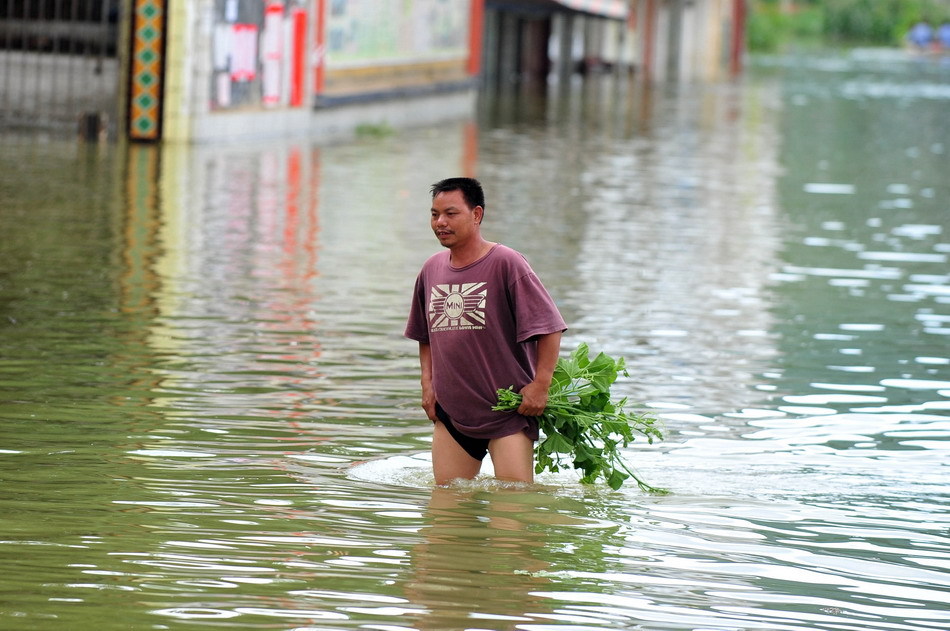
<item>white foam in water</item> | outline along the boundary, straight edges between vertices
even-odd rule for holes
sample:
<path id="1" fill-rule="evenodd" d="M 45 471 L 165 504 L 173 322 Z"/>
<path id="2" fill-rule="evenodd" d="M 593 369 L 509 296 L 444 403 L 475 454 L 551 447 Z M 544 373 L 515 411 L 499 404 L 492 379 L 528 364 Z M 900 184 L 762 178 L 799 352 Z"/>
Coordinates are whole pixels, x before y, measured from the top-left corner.
<path id="1" fill-rule="evenodd" d="M 857 257 L 863 260 L 880 261 L 914 262 L 923 263 L 944 263 L 948 258 L 942 254 L 925 253 L 905 252 L 860 252 Z"/>
<path id="2" fill-rule="evenodd" d="M 410 455 L 400 455 L 359 463 L 349 468 L 346 473 L 349 478 L 369 483 L 418 488 L 434 487 L 430 454 L 426 452 Z M 486 456 L 478 476 L 473 480 L 456 480 L 453 485 L 469 490 L 487 490 L 516 487 L 521 488 L 523 484 L 497 480 L 494 476 L 494 471 L 490 456 Z M 544 472 L 535 476 L 535 485 L 543 487 L 580 488 L 579 482 L 580 474 L 568 467 L 557 473 Z M 640 493 L 635 482 L 631 481 L 623 488 L 635 493 Z M 598 484 L 608 490 L 606 485 Z"/>
<path id="3" fill-rule="evenodd" d="M 897 236 L 903 236 L 915 239 L 923 239 L 929 236 L 935 236 L 942 233 L 942 227 L 938 225 L 918 224 L 906 224 L 893 229 L 892 233 Z"/>
<path id="4" fill-rule="evenodd" d="M 877 331 L 881 331 L 885 328 L 883 324 L 875 323 L 842 323 L 838 326 L 841 330 L 852 331 L 866 331 L 870 332 Z"/>
<path id="5" fill-rule="evenodd" d="M 864 395 L 842 394 L 822 394 L 820 395 L 790 395 L 783 397 L 783 400 L 790 403 L 809 406 L 841 403 L 845 404 L 852 403 L 867 403 L 886 402 L 887 399 L 883 397 Z"/>
<path id="6" fill-rule="evenodd" d="M 401 455 L 369 461 L 352 466 L 348 470 L 348 477 L 367 482 L 416 487 L 432 485 L 433 481 L 431 470 L 431 458 L 427 452 L 413 455 Z"/>
<path id="7" fill-rule="evenodd" d="M 740 438 L 703 436 L 691 437 L 680 443 L 668 445 L 660 451 L 637 453 L 638 470 L 652 483 L 669 488 L 672 492 L 671 501 L 704 495 L 737 498 L 747 497 L 786 501 L 797 495 L 858 493 L 876 489 L 900 489 L 906 484 L 937 489 L 946 481 L 938 464 L 946 455 L 945 442 L 941 442 L 947 431 L 947 417 L 931 414 L 863 412 L 807 417 L 779 417 L 748 420 L 751 429 Z M 928 451 L 896 451 L 883 446 L 884 436 L 910 447 L 917 441 L 928 440 Z M 843 449 L 835 443 L 851 444 L 851 448 Z"/>
<path id="8" fill-rule="evenodd" d="M 144 449 L 142 450 L 136 450 L 129 452 L 130 454 L 161 458 L 211 458 L 217 455 L 213 453 L 197 452 L 183 450 L 161 449 Z"/>
<path id="9" fill-rule="evenodd" d="M 885 386 L 917 390 L 926 389 L 933 389 L 938 390 L 944 388 L 950 387 L 950 381 L 925 380 L 915 379 L 883 379 L 880 383 Z"/>
<path id="10" fill-rule="evenodd" d="M 791 266 L 785 266 L 782 271 L 788 274 L 796 274 L 825 277 L 838 277 L 865 278 L 887 280 L 895 280 L 901 278 L 902 275 L 900 270 L 896 268 L 862 269 L 849 269 L 810 267 Z"/>
<path id="11" fill-rule="evenodd" d="M 347 472 L 348 477 L 365 482 L 415 488 L 423 488 L 435 486 L 432 472 L 431 458 L 429 452 L 410 455 L 401 455 L 364 462 L 349 468 Z M 496 480 L 490 456 L 486 456 L 479 474 L 474 480 L 468 481 L 459 480 L 452 484 L 474 490 L 481 489 L 485 490 L 502 487 L 523 486 L 516 483 L 508 483 Z M 556 486 L 567 484 L 576 484 L 578 477 L 570 472 L 555 474 L 543 474 L 536 477 L 535 484 Z"/>
<path id="12" fill-rule="evenodd" d="M 849 195 L 855 193 L 855 186 L 851 184 L 829 183 L 806 183 L 803 190 L 808 193 L 821 194 L 830 194 Z"/>
<path id="13" fill-rule="evenodd" d="M 832 383 L 812 382 L 810 386 L 817 389 L 822 389 L 846 392 L 879 392 L 885 390 L 885 386 L 862 384 L 842 384 Z"/>
<path id="14" fill-rule="evenodd" d="M 921 364 L 936 365 L 945 365 L 950 364 L 950 358 L 942 357 L 916 357 L 915 360 L 916 362 Z"/>
<path id="15" fill-rule="evenodd" d="M 922 284 L 909 284 L 903 286 L 904 290 L 923 294 L 946 295 L 950 295 L 950 286 L 920 285 Z"/>

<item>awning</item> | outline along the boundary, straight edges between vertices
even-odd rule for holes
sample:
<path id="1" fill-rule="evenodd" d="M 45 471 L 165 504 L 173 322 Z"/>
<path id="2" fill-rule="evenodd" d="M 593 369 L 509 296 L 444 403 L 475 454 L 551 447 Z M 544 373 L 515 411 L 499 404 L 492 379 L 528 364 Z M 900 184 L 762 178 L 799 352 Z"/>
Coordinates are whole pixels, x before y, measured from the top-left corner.
<path id="1" fill-rule="evenodd" d="M 628 3 L 623 0 L 558 0 L 558 3 L 574 10 L 595 15 L 616 19 L 626 19 L 628 14 Z"/>
<path id="2" fill-rule="evenodd" d="M 535 14 L 550 14 L 563 11 L 578 12 L 590 15 L 621 20 L 626 19 L 628 15 L 628 2 L 624 0 L 486 0 L 486 7 L 508 12 Z"/>

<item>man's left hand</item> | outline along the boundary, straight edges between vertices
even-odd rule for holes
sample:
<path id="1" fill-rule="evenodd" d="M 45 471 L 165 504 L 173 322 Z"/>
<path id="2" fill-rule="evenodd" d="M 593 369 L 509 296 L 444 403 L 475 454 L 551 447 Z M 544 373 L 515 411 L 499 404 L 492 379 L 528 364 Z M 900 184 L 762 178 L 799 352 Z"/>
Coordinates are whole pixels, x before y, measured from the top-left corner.
<path id="1" fill-rule="evenodd" d="M 547 404 L 549 387 L 537 382 L 532 382 L 521 389 L 522 402 L 518 409 L 518 413 L 527 416 L 536 417 L 542 414 Z"/>

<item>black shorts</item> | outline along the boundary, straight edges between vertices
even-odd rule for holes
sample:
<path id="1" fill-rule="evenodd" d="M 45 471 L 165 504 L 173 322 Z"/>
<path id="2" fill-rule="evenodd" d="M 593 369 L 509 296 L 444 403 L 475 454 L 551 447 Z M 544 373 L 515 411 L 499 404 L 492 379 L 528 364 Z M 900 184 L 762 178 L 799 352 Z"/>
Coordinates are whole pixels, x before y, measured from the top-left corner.
<path id="1" fill-rule="evenodd" d="M 436 413 L 437 417 L 443 424 L 454 439 L 469 455 L 477 460 L 483 461 L 488 452 L 489 439 L 482 439 L 470 437 L 461 433 L 454 425 L 450 418 L 440 405 L 436 402 Z"/>

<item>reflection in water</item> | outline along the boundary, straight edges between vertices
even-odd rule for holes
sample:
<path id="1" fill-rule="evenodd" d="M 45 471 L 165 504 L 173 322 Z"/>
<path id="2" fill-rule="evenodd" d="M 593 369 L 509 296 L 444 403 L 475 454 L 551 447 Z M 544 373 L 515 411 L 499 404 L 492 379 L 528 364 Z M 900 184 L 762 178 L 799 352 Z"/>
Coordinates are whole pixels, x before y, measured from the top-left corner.
<path id="1" fill-rule="evenodd" d="M 496 489 L 481 493 L 465 493 L 456 488 L 435 487 L 427 510 L 426 525 L 420 532 L 425 540 L 413 548 L 410 559 L 413 572 L 412 578 L 406 581 L 405 588 L 410 601 L 424 608 L 415 627 L 421 629 L 443 629 L 456 627 L 459 620 L 469 618 L 473 624 L 494 629 L 513 629 L 534 619 L 541 606 L 541 599 L 532 594 L 549 582 L 536 576 L 538 572 L 547 568 L 547 564 L 538 559 L 545 549 L 543 533 L 531 529 L 525 518 L 540 511 L 530 502 L 538 496 L 529 490 Z"/>
<path id="2" fill-rule="evenodd" d="M 179 220 L 167 224 L 162 266 L 167 272 L 169 309 L 156 323 L 156 347 L 166 345 L 194 364 L 184 372 L 179 365 L 166 373 L 165 387 L 168 392 L 213 393 L 219 404 L 229 397 L 234 399 L 233 414 L 246 414 L 249 393 L 259 400 L 260 415 L 294 419 L 302 415 L 314 381 L 322 377 L 319 366 L 322 348 L 316 334 L 312 306 L 318 299 L 317 291 L 319 235 L 319 150 L 304 154 L 298 146 L 280 150 L 208 156 L 196 163 L 180 149 L 166 159 L 166 168 L 176 187 L 166 190 L 166 204 Z M 181 402 L 191 417 L 193 397 L 184 395 Z M 254 381 L 253 392 L 247 391 L 247 381 Z M 171 406 L 172 397 L 163 402 Z"/>
<path id="3" fill-rule="evenodd" d="M 616 80 L 592 81 L 560 93 L 499 95 L 485 100 L 478 119 L 341 145 L 290 143 L 251 147 L 82 148 L 50 140 L 0 154 L 0 447 L 1 577 L 0 628 L 433 628 L 868 629 L 917 631 L 947 627 L 946 462 L 950 381 L 948 335 L 946 69 L 859 56 L 803 64 L 769 59 L 740 83 L 649 91 Z M 668 426 L 667 442 L 631 449 L 630 459 L 650 482 L 675 490 L 670 498 L 579 485 L 571 474 L 539 476 L 537 486 L 511 489 L 483 480 L 447 488 L 433 487 L 427 456 L 430 427 L 419 408 L 416 348 L 401 337 L 412 282 L 422 261 L 438 247 L 427 226 L 430 183 L 458 173 L 478 176 L 489 194 L 485 233 L 526 253 L 571 325 L 566 346 L 581 340 L 628 359 L 632 375 L 616 385 L 619 393 L 650 404 Z"/>
<path id="4" fill-rule="evenodd" d="M 503 106 L 490 112 L 506 124 L 484 131 L 482 179 L 488 191 L 496 191 L 498 213 L 487 212 L 485 233 L 513 243 L 528 256 L 544 280 L 554 284 L 554 294 L 569 324 L 566 347 L 582 340 L 628 359 L 637 375 L 631 396 L 663 409 L 689 408 L 694 415 L 753 404 L 761 396 L 749 387 L 775 354 L 766 293 L 774 263 L 778 229 L 775 216 L 776 124 L 780 96 L 776 86 L 766 84 L 743 90 L 736 86 L 689 90 L 670 99 L 659 93 L 620 90 L 617 83 L 588 82 L 582 92 L 558 95 L 550 104 L 546 116 L 513 117 Z"/>
<path id="5" fill-rule="evenodd" d="M 598 343 L 618 346 L 633 362 L 641 390 L 648 385 L 651 396 L 675 405 L 686 404 L 696 413 L 752 404 L 759 397 L 749 388 L 774 354 L 765 292 L 774 263 L 777 235 L 773 181 L 776 157 L 775 120 L 777 95 L 769 89 L 756 90 L 755 97 L 739 103 L 737 95 L 728 88 L 721 94 L 681 98 L 664 116 L 654 120 L 646 142 L 632 142 L 632 150 L 603 153 L 585 171 L 583 208 L 589 218 L 577 266 L 582 282 L 571 298 L 586 307 L 577 324 L 581 336 L 589 329 L 607 333 Z"/>

